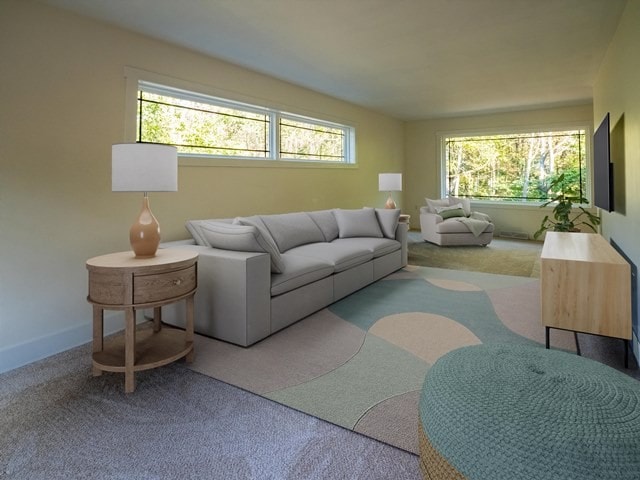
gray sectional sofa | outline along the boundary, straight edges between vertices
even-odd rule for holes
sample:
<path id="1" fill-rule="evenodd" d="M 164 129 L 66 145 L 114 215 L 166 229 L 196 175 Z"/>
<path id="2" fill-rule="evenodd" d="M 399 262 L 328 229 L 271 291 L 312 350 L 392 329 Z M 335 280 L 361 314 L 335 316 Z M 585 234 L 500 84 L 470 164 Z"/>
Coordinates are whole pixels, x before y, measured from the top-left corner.
<path id="1" fill-rule="evenodd" d="M 193 249 L 199 253 L 198 272 L 198 288 L 195 298 L 195 332 L 243 346 L 248 346 L 317 311 L 371 283 L 407 265 L 407 224 L 398 222 L 400 210 L 364 208 L 355 210 L 340 209 L 256 216 L 230 219 L 194 220 L 185 224 L 193 240 L 166 243 L 161 246 Z M 181 301 L 176 307 L 163 309 L 163 321 L 179 326 L 184 326 L 184 306 Z"/>

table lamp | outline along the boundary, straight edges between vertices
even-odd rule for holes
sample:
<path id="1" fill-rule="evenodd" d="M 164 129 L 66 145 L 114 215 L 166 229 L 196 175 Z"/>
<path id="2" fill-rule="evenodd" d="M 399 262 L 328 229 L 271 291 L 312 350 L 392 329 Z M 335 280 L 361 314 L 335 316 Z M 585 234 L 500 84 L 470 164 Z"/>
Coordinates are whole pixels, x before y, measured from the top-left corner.
<path id="1" fill-rule="evenodd" d="M 145 143 L 112 144 L 112 192 L 144 192 L 142 209 L 137 220 L 130 229 L 130 240 L 131 246 L 137 258 L 145 258 L 155 256 L 160 240 L 160 227 L 149 206 L 148 191 L 177 191 L 177 148 L 169 145 Z"/>
<path id="2" fill-rule="evenodd" d="M 396 204 L 392 197 L 391 192 L 396 191 L 402 191 L 402 173 L 379 173 L 379 191 L 385 191 L 390 193 L 385 205 L 385 208 L 390 209 L 396 209 Z"/>

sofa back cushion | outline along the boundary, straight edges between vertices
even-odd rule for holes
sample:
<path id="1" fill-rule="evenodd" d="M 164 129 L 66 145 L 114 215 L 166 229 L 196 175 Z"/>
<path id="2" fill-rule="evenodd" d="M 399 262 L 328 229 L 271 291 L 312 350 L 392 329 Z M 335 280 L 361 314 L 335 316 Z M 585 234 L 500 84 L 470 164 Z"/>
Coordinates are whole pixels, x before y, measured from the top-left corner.
<path id="1" fill-rule="evenodd" d="M 337 209 L 333 211 L 339 228 L 339 238 L 362 237 L 373 237 L 382 238 L 383 236 L 374 208 L 364 208 L 356 210 L 347 210 Z"/>
<path id="2" fill-rule="evenodd" d="M 200 233 L 210 247 L 228 250 L 250 252 L 261 252 L 270 254 L 271 264 L 271 271 L 275 273 L 282 273 L 284 267 L 284 263 L 278 250 L 275 244 L 271 238 L 262 234 L 260 230 L 255 226 L 208 221 L 200 226 Z"/>
<path id="3" fill-rule="evenodd" d="M 322 210 L 320 211 L 316 211 L 308 212 L 308 214 L 312 220 L 316 223 L 324 235 L 324 240 L 329 243 L 338 237 L 339 233 L 337 222 L 332 210 Z"/>
<path id="4" fill-rule="evenodd" d="M 384 209 L 376 208 L 375 210 L 377 219 L 383 234 L 385 238 L 395 239 L 396 231 L 398 224 L 400 213 L 400 209 Z"/>
<path id="5" fill-rule="evenodd" d="M 212 246 L 204 235 L 202 230 L 204 226 L 214 224 L 231 224 L 233 220 L 229 219 L 208 219 L 206 220 L 190 220 L 185 223 L 185 227 L 192 236 L 197 245 L 210 247 Z"/>
<path id="6" fill-rule="evenodd" d="M 294 247 L 311 243 L 322 242 L 326 241 L 324 235 L 319 227 L 306 212 L 302 212 L 271 215 L 261 215 L 260 218 L 268 230 L 279 249 L 283 253 Z"/>

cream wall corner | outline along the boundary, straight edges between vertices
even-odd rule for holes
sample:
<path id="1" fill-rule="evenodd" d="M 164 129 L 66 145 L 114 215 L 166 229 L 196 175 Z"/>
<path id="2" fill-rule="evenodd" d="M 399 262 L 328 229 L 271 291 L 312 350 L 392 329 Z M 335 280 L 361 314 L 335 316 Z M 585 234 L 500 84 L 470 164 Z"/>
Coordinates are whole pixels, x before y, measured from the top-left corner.
<path id="1" fill-rule="evenodd" d="M 110 145 L 125 140 L 125 67 L 133 67 L 184 80 L 225 94 L 303 114 L 340 121 L 356 126 L 357 168 L 342 169 L 318 168 L 179 167 L 179 192 L 151 194 L 152 209 L 161 222 L 164 241 L 188 237 L 183 224 L 188 219 L 331 208 L 357 208 L 384 204 L 386 193 L 377 191 L 378 172 L 403 170 L 403 122 L 206 56 L 27 0 L 1 0 L 0 5 L 0 126 L 1 137 L 0 210 L 1 279 L 0 296 L 0 372 L 90 340 L 91 309 L 86 301 L 87 285 L 85 260 L 96 255 L 129 249 L 127 232 L 141 205 L 141 195 L 110 192 Z M 112 318 L 112 329 L 121 327 L 119 316 Z"/>

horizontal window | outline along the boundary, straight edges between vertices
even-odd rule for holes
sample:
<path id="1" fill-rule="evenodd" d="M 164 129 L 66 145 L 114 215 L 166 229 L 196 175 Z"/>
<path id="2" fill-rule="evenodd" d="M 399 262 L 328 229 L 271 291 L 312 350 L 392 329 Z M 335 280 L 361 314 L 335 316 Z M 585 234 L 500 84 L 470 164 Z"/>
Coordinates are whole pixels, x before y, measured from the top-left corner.
<path id="1" fill-rule="evenodd" d="M 176 146 L 180 155 L 224 158 L 327 162 L 334 163 L 354 163 L 353 148 L 354 131 L 352 127 L 266 108 L 218 98 L 143 81 L 139 81 L 137 101 L 137 142 L 172 144 Z"/>
<path id="2" fill-rule="evenodd" d="M 558 193 L 551 190 L 551 184 L 560 174 L 564 174 L 565 182 L 563 189 L 565 194 L 585 200 L 588 182 L 586 129 L 575 130 L 468 136 L 446 136 L 442 138 L 443 183 L 446 194 L 478 200 L 502 202 L 531 202 L 539 203 L 555 197 Z"/>

